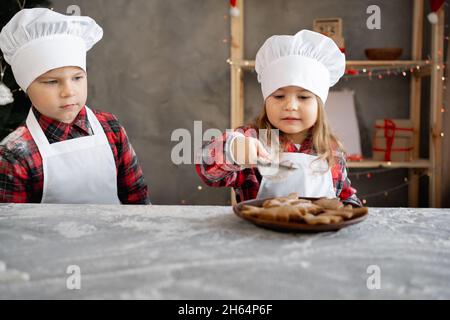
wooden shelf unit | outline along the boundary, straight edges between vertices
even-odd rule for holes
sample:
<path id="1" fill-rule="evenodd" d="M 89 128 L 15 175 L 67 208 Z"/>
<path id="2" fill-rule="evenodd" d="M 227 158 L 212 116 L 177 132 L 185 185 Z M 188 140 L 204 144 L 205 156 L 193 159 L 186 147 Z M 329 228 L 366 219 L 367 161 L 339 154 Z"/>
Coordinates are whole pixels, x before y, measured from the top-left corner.
<path id="1" fill-rule="evenodd" d="M 411 73 L 410 86 L 410 116 L 415 134 L 413 138 L 413 160 L 406 162 L 388 162 L 366 159 L 362 161 L 348 161 L 348 168 L 375 168 L 379 167 L 404 168 L 409 169 L 409 199 L 408 203 L 410 207 L 417 207 L 419 203 L 419 178 L 422 170 L 426 170 L 429 177 L 429 207 L 441 207 L 442 139 L 442 118 L 441 109 L 443 101 L 443 74 L 444 30 L 444 11 L 442 7 L 438 12 L 438 23 L 431 25 L 431 60 L 422 60 L 424 12 L 424 0 L 412 0 L 413 4 L 412 37 L 412 45 L 411 60 L 376 61 L 370 60 L 346 61 L 347 69 L 359 69 L 379 67 L 396 68 L 420 66 L 415 73 Z M 240 10 L 240 15 L 236 17 L 231 17 L 231 41 L 229 62 L 231 73 L 231 127 L 235 128 L 244 124 L 244 82 L 243 71 L 255 69 L 255 61 L 244 59 L 243 53 L 244 43 L 244 0 L 239 0 L 237 4 Z M 430 97 L 430 123 L 429 146 L 429 159 L 419 159 L 420 135 L 422 77 L 431 76 Z"/>

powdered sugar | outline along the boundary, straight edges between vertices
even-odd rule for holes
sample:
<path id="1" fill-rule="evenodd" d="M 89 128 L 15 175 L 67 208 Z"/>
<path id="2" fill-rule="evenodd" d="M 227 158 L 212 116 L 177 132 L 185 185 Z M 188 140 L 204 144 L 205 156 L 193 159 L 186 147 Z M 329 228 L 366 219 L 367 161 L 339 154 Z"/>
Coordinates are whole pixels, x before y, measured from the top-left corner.
<path id="1" fill-rule="evenodd" d="M 62 222 L 57 225 L 54 230 L 61 234 L 63 236 L 67 238 L 77 238 L 89 235 L 94 233 L 97 229 L 95 226 L 84 224 L 86 225 L 80 225 L 74 222 Z"/>

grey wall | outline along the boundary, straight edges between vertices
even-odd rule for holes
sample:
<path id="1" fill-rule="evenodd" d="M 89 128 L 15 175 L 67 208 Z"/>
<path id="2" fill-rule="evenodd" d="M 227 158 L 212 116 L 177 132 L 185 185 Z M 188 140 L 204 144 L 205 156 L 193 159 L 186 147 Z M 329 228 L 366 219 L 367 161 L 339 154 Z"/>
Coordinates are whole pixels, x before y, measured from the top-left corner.
<path id="1" fill-rule="evenodd" d="M 70 3 L 80 6 L 82 14 L 92 16 L 104 29 L 104 39 L 89 52 L 88 62 L 90 91 L 88 103 L 91 107 L 115 113 L 124 125 L 140 159 L 151 193 L 151 201 L 156 204 L 229 204 L 229 190 L 205 187 L 199 190 L 200 182 L 193 165 L 173 165 L 170 158 L 171 150 L 176 143 L 170 141 L 171 132 L 179 127 L 193 131 L 193 120 L 203 120 L 203 130 L 211 127 L 222 129 L 229 128 L 229 70 L 226 60 L 229 56 L 229 43 L 222 40 L 229 39 L 228 1 L 222 0 L 69 0 L 54 1 L 55 11 L 64 12 Z M 324 0 L 315 2 L 295 0 L 247 0 L 245 10 L 245 58 L 252 59 L 266 38 L 273 34 L 292 34 L 303 28 L 311 28 L 314 17 L 343 17 L 347 59 L 365 59 L 364 47 L 401 47 L 405 50 L 402 59 L 410 59 L 412 0 Z M 409 81 L 400 76 L 381 80 L 355 79 L 340 82 L 335 89 L 352 88 L 356 93 L 356 103 L 361 132 L 364 156 L 370 156 L 372 128 L 375 119 L 409 117 Z M 376 174 L 369 180 L 363 175 L 359 178 L 353 177 L 353 184 L 360 194 L 372 193 L 401 184 L 407 174 L 407 170 L 398 170 L 383 174 Z M 245 75 L 246 120 L 250 120 L 260 111 L 262 100 L 254 71 Z M 369 199 L 370 206 L 407 206 L 407 188 Z M 366 29 L 366 8 L 373 3 L 379 5 L 382 13 L 382 30 Z M 421 200 L 421 205 L 426 205 L 426 194 Z M 426 95 L 423 102 L 428 103 Z"/>

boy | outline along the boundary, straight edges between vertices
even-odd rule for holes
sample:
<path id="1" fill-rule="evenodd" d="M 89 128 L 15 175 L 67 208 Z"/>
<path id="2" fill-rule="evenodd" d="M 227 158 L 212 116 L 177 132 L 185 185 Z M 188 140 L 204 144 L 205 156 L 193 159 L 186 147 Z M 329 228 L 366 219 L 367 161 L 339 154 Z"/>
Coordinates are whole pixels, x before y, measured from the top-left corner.
<path id="1" fill-rule="evenodd" d="M 27 93 L 32 103 L 26 122 L 13 132 L 0 143 L 0 202 L 31 203 L 117 204 L 148 204 L 148 190 L 134 150 L 129 142 L 125 131 L 114 115 L 89 109 L 85 104 L 87 97 L 86 52 L 103 37 L 103 30 L 90 17 L 67 16 L 42 8 L 20 10 L 0 32 L 0 47 L 4 54 L 5 60 L 11 65 L 15 79 L 23 91 Z"/>

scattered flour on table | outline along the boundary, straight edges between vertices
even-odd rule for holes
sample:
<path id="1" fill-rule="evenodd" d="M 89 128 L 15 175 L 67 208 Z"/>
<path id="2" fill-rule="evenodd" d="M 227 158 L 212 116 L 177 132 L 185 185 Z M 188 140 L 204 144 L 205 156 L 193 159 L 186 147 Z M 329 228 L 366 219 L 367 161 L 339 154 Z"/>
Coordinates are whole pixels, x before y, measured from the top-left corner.
<path id="1" fill-rule="evenodd" d="M 12 269 L 8 270 L 6 268 L 6 263 L 0 260 L 0 283 L 10 282 L 17 281 L 29 281 L 30 277 L 28 273 L 27 273 Z"/>
<path id="2" fill-rule="evenodd" d="M 446 239 L 438 239 L 434 241 L 433 242 L 434 245 L 437 246 L 443 247 L 450 248 L 450 238 Z"/>
<path id="3" fill-rule="evenodd" d="M 21 236 L 22 240 L 27 241 L 35 241 L 39 240 L 38 238 L 31 235 L 26 234 L 22 234 Z"/>
<path id="4" fill-rule="evenodd" d="M 89 235 L 94 233 L 97 229 L 95 226 L 84 224 L 86 225 L 80 225 L 74 222 L 62 222 L 57 225 L 54 230 L 61 234 L 63 236 L 67 238 L 77 238 Z"/>
<path id="5" fill-rule="evenodd" d="M 156 230 L 160 229 L 160 224 L 156 223 L 152 221 L 140 221 L 132 219 L 125 219 L 121 221 L 114 223 L 113 226 L 116 226 L 124 228 L 131 228 L 139 230 L 146 230 L 146 231 L 155 229 Z"/>
<path id="6" fill-rule="evenodd" d="M 310 262 L 306 261 L 302 261 L 301 263 L 300 261 L 300 266 L 303 268 L 309 268 L 311 264 Z"/>
<path id="7" fill-rule="evenodd" d="M 29 281 L 31 276 L 27 273 L 12 269 L 0 272 L 0 283 L 8 282 L 21 281 Z"/>

